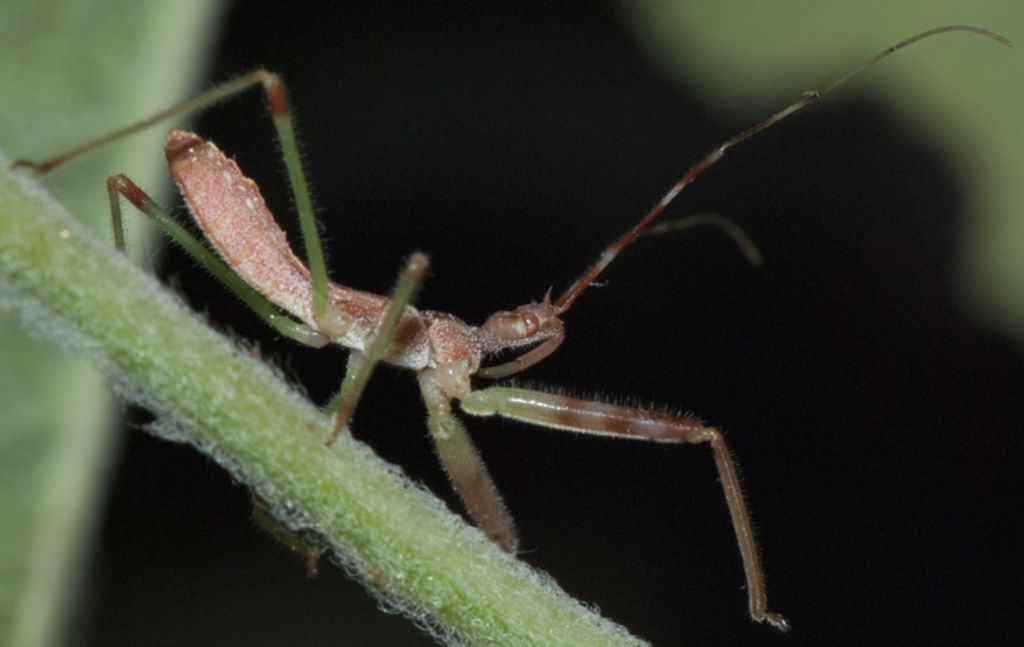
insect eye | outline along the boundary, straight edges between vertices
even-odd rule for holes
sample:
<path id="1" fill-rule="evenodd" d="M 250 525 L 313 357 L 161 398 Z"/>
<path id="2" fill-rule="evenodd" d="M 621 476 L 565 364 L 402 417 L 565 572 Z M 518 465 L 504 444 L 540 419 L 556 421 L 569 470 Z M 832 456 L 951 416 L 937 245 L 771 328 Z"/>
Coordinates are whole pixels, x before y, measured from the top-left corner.
<path id="1" fill-rule="evenodd" d="M 522 316 L 522 321 L 526 331 L 526 336 L 533 336 L 537 331 L 539 327 L 539 322 L 537 316 L 532 313 L 527 313 Z"/>

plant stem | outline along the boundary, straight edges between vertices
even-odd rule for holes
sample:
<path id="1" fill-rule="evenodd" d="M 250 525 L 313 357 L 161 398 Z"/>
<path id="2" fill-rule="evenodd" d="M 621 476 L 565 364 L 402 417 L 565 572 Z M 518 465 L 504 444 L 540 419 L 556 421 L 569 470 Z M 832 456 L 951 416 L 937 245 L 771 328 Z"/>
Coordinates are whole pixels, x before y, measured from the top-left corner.
<path id="1" fill-rule="evenodd" d="M 363 581 L 388 605 L 397 608 L 451 642 L 494 645 L 635 645 L 643 643 L 563 593 L 549 578 L 499 550 L 431 496 L 346 433 L 330 450 L 323 442 L 330 430 L 330 420 L 267 367 L 230 340 L 212 330 L 156 282 L 74 220 L 34 182 L 6 171 L 10 163 L 0 158 L 0 307 L 18 310 L 26 328 L 72 352 L 85 355 L 105 371 L 125 398 L 146 405 L 162 418 L 155 431 L 173 440 L 186 440 L 210 455 L 267 502 L 277 517 L 294 530 L 319 536 L 347 570 Z"/>

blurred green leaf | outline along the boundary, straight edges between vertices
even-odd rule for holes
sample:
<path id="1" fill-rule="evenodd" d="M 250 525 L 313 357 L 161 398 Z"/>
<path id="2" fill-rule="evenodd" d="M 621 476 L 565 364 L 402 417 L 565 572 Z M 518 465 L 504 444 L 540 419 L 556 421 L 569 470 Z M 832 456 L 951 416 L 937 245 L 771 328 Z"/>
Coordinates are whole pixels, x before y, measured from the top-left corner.
<path id="1" fill-rule="evenodd" d="M 961 33 L 943 35 L 900 52 L 899 61 L 882 64 L 841 91 L 847 94 L 871 94 L 954 160 L 967 192 L 957 280 L 962 300 L 974 316 L 1024 342 L 1024 184 L 1019 180 L 1024 172 L 1024 86 L 1020 83 L 1024 66 L 1020 45 L 1024 38 L 1024 11 L 1012 0 L 978 3 L 915 1 L 907 2 L 791 2 L 784 5 L 746 0 L 719 2 L 679 2 L 675 0 L 628 0 L 620 4 L 644 44 L 663 67 L 703 92 L 708 101 L 733 109 L 751 121 L 792 101 L 802 91 L 821 87 L 869 55 L 918 32 L 945 24 L 971 24 L 991 29 L 1019 43 L 1017 49 L 1005 49 L 981 37 Z"/>
<path id="2" fill-rule="evenodd" d="M 0 405 L 4 413 L 0 431 L 0 575 L 0 644 L 31 647 L 62 643 L 69 609 L 81 584 L 83 560 L 88 551 L 105 487 L 105 473 L 117 446 L 116 425 L 110 418 L 107 391 L 94 371 L 81 360 L 70 359 L 49 344 L 28 338 L 7 314 L 0 317 Z M 39 160 L 182 98 L 199 79 L 207 45 L 219 18 L 219 2 L 134 2 L 110 0 L 36 2 L 29 0 L 8 0 L 0 5 L 0 39 L 6 51 L 0 62 L 0 145 L 14 155 Z M 90 225 L 107 235 L 109 216 L 103 177 L 127 169 L 145 186 L 162 186 L 161 132 L 136 137 L 58 173 L 47 183 L 61 199 L 92 219 Z"/>

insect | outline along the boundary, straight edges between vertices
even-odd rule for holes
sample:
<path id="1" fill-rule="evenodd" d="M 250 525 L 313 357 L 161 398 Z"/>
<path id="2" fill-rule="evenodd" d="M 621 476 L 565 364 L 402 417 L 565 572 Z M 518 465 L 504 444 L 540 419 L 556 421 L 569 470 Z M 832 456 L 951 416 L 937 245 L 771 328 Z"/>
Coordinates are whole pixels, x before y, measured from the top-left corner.
<path id="1" fill-rule="evenodd" d="M 256 187 L 215 145 L 190 132 L 172 130 L 165 149 L 171 173 L 212 250 L 187 231 L 125 175 L 115 175 L 107 181 L 116 246 L 123 250 L 120 198 L 125 198 L 162 228 L 281 334 L 313 347 L 339 344 L 351 350 L 340 394 L 330 406 L 336 423 L 325 443 L 333 444 L 352 416 L 375 364 L 382 361 L 414 371 L 428 412 L 428 427 L 441 461 L 471 517 L 486 535 L 507 552 L 515 553 L 519 543 L 515 525 L 461 421 L 453 414 L 454 401 L 467 415 L 507 417 L 542 426 L 580 432 L 653 441 L 710 445 L 717 467 L 743 563 L 751 618 L 785 631 L 790 627 L 785 617 L 769 609 L 762 568 L 735 466 L 721 432 L 697 419 L 510 387 L 473 388 L 473 379 L 494 380 L 514 375 L 548 358 L 565 340 L 564 316 L 610 264 L 666 209 L 682 190 L 732 148 L 823 97 L 866 68 L 901 48 L 943 32 L 969 31 L 1008 44 L 1000 35 L 971 26 L 946 26 L 923 32 L 882 51 L 820 91 L 806 93 L 797 101 L 720 145 L 686 172 L 641 220 L 603 251 L 595 262 L 554 300 L 550 292 L 539 301 L 495 313 L 479 326 L 468 325 L 451 314 L 417 310 L 410 302 L 426 268 L 425 256 L 412 255 L 397 291 L 388 298 L 329 282 L 304 173 L 299 158 L 284 84 L 278 76 L 261 69 L 232 80 L 137 123 L 41 163 L 17 162 L 41 175 L 115 140 L 180 114 L 195 111 L 256 86 L 264 88 L 294 194 L 306 255 L 305 263 L 296 257 Z M 522 353 L 508 362 L 490 365 L 485 360 L 507 350 Z"/>

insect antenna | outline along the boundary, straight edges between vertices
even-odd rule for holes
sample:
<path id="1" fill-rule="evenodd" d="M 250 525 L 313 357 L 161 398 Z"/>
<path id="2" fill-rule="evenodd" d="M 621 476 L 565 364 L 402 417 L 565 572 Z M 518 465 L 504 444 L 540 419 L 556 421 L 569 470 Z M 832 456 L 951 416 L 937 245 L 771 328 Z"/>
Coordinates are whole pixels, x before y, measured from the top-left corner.
<path id="1" fill-rule="evenodd" d="M 805 92 L 800 99 L 746 130 L 729 139 L 706 155 L 703 159 L 689 169 L 682 177 L 636 224 L 602 252 L 596 261 L 571 285 L 561 295 L 555 303 L 558 313 L 566 312 L 578 298 L 595 280 L 614 259 L 642 233 L 654 219 L 658 217 L 685 187 L 691 183 L 702 173 L 721 159 L 727 150 L 766 130 L 795 112 L 817 101 L 869 67 L 899 50 L 917 42 L 942 33 L 956 31 L 974 33 L 987 37 L 1005 46 L 1013 46 L 1009 40 L 989 30 L 969 25 L 949 25 L 928 30 L 917 34 L 885 49 L 871 57 L 821 90 Z"/>

